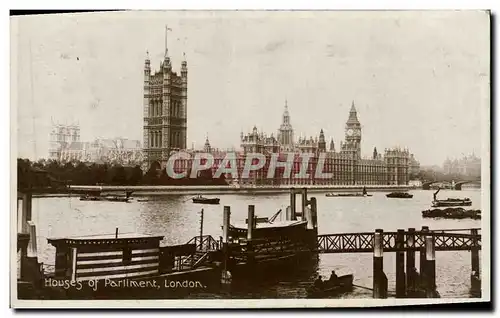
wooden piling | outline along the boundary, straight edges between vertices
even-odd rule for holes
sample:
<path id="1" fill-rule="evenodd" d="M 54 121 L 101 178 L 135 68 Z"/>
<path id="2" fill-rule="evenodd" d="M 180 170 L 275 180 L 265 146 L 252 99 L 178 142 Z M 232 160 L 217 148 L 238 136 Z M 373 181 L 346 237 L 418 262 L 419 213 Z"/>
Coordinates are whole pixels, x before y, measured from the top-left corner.
<path id="1" fill-rule="evenodd" d="M 223 238 L 222 236 L 223 245 L 225 244 L 227 245 L 228 244 L 229 236 L 230 216 L 230 206 L 224 206 L 223 211 Z"/>
<path id="2" fill-rule="evenodd" d="M 374 234 L 373 245 L 374 250 L 373 251 L 373 298 L 385 298 L 386 292 L 386 286 L 384 283 L 385 275 L 383 271 L 383 229 L 377 229 Z"/>
<path id="3" fill-rule="evenodd" d="M 291 188 L 290 195 L 290 213 L 289 217 L 287 214 L 287 221 L 294 220 L 296 220 L 296 193 L 294 188 Z"/>
<path id="4" fill-rule="evenodd" d="M 302 208 L 302 219 L 303 221 L 306 216 L 305 213 L 308 203 L 307 196 L 307 188 L 303 188 L 302 191 L 302 202 L 301 200 Z"/>
<path id="5" fill-rule="evenodd" d="M 423 243 L 421 248 L 420 249 L 420 275 L 422 279 L 426 279 L 424 278 L 425 274 L 425 262 L 426 258 L 425 239 L 426 235 L 429 230 L 428 226 L 422 226 L 420 238 Z"/>
<path id="6" fill-rule="evenodd" d="M 405 265 L 404 256 L 405 238 L 405 234 L 403 229 L 398 229 L 396 237 L 396 246 L 399 250 L 396 253 L 396 298 L 403 298 L 406 296 L 405 277 Z"/>
<path id="7" fill-rule="evenodd" d="M 203 246 L 203 234 L 204 218 L 204 209 L 201 209 L 200 222 L 200 247 L 202 250 Z"/>
<path id="8" fill-rule="evenodd" d="M 478 233 L 478 229 L 471 229 L 471 235 L 473 235 L 472 241 L 474 246 L 471 249 L 471 288 L 474 293 L 480 296 L 481 290 L 481 279 L 480 272 L 479 251 L 479 247 L 477 237 Z"/>
<path id="9" fill-rule="evenodd" d="M 253 230 L 255 227 L 255 206 L 253 205 L 249 205 L 248 208 L 248 218 L 247 222 L 248 226 L 247 235 L 247 240 L 250 241 L 252 240 Z"/>
<path id="10" fill-rule="evenodd" d="M 23 201 L 22 208 L 23 212 L 22 219 L 22 232 L 25 233 L 29 233 L 28 230 L 28 221 L 31 221 L 32 217 L 32 194 L 30 193 L 25 193 L 23 196 Z"/>
<path id="11" fill-rule="evenodd" d="M 415 228 L 409 228 L 408 231 L 407 240 L 406 263 L 406 283 L 407 295 L 413 292 L 415 288 L 416 275 L 415 262 L 415 252 L 413 249 L 415 245 Z"/>
<path id="12" fill-rule="evenodd" d="M 20 274 L 19 276 L 21 280 L 33 282 L 39 279 L 39 267 L 37 259 L 36 230 L 35 224 L 31 221 L 32 215 L 32 193 L 26 193 L 18 192 L 18 211 L 17 216 L 18 238 L 17 242 L 19 245 L 19 234 L 23 235 L 26 239 L 20 249 Z M 19 199 L 21 204 L 19 206 Z"/>
<path id="13" fill-rule="evenodd" d="M 231 275 L 228 268 L 229 254 L 229 237 L 230 215 L 230 206 L 224 206 L 223 211 L 223 235 L 222 240 L 223 262 L 223 267 L 221 281 L 222 284 L 229 284 L 231 281 Z"/>
<path id="14" fill-rule="evenodd" d="M 424 275 L 425 282 L 426 298 L 435 298 L 436 296 L 435 272 L 436 271 L 435 266 L 435 253 L 434 236 L 430 235 L 425 236 L 425 248 L 426 252 L 425 269 L 425 277 Z"/>
<path id="15" fill-rule="evenodd" d="M 249 205 L 248 207 L 247 234 L 247 265 L 250 271 L 251 269 L 252 271 L 254 264 L 254 257 L 252 240 L 253 236 L 253 231 L 256 225 L 255 214 L 255 206 L 253 205 Z"/>
<path id="16" fill-rule="evenodd" d="M 315 197 L 311 197 L 310 201 L 311 209 L 311 214 L 313 226 L 316 231 L 317 231 L 318 226 L 317 217 L 317 201 Z"/>
<path id="17" fill-rule="evenodd" d="M 115 239 L 119 238 L 118 237 L 118 233 L 119 229 L 117 227 L 115 230 Z"/>
<path id="18" fill-rule="evenodd" d="M 18 196 L 17 203 L 18 201 L 17 208 L 17 233 L 26 233 L 22 231 L 25 229 L 24 228 L 24 224 L 26 221 L 24 207 L 24 194 L 19 194 L 18 192 Z"/>
<path id="19" fill-rule="evenodd" d="M 36 227 L 33 221 L 29 221 L 27 222 L 28 228 L 28 232 L 30 237 L 27 249 L 27 257 L 32 258 L 37 258 L 37 248 L 36 231 Z"/>

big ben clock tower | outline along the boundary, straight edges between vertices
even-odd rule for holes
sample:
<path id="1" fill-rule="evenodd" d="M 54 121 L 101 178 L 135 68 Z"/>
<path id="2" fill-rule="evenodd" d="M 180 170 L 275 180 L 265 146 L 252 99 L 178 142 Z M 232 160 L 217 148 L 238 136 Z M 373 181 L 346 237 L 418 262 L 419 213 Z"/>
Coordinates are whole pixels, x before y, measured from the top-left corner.
<path id="1" fill-rule="evenodd" d="M 345 147 L 344 151 L 352 153 L 356 157 L 354 158 L 359 158 L 361 155 L 360 151 L 361 137 L 361 126 L 359 121 L 357 117 L 357 112 L 355 108 L 354 102 L 353 102 L 350 110 L 349 117 L 346 123 L 345 130 Z"/>

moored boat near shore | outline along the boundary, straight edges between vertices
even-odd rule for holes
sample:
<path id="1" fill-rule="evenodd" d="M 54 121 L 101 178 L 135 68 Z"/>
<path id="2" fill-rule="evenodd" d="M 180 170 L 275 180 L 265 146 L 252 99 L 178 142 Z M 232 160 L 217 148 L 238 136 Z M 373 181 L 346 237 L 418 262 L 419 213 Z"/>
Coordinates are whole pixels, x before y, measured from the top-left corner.
<path id="1" fill-rule="evenodd" d="M 115 195 L 93 195 L 85 194 L 81 196 L 80 197 L 80 201 L 100 201 L 121 202 L 128 202 L 131 200 L 130 195 L 133 193 L 129 191 L 130 192 L 127 192 L 125 196 Z"/>
<path id="2" fill-rule="evenodd" d="M 436 192 L 433 195 L 432 207 L 443 207 L 464 206 L 470 206 L 472 205 L 472 201 L 468 198 L 462 198 L 464 199 L 456 198 L 449 198 L 445 200 L 439 200 L 437 199 L 437 195 L 441 189 L 442 188 L 438 188 Z"/>
<path id="3" fill-rule="evenodd" d="M 203 197 L 200 195 L 196 196 L 198 197 L 192 198 L 193 203 L 206 204 L 219 204 L 220 200 L 219 198 L 207 198 Z"/>
<path id="4" fill-rule="evenodd" d="M 432 207 L 444 207 L 463 206 L 470 206 L 472 205 L 472 201 L 468 198 L 460 199 L 449 198 L 445 200 L 436 200 L 432 202 Z"/>
<path id="5" fill-rule="evenodd" d="M 369 197 L 373 196 L 371 194 L 355 193 L 328 193 L 324 196 L 329 197 Z"/>
<path id="6" fill-rule="evenodd" d="M 481 219 L 481 210 L 466 210 L 460 207 L 454 208 L 447 208 L 442 210 L 440 209 L 435 209 L 422 211 L 422 216 L 425 218 L 436 218 L 459 219 L 469 218 L 474 219 Z"/>
<path id="7" fill-rule="evenodd" d="M 387 198 L 404 198 L 406 199 L 413 198 L 413 195 L 406 192 L 393 192 L 386 195 Z"/>

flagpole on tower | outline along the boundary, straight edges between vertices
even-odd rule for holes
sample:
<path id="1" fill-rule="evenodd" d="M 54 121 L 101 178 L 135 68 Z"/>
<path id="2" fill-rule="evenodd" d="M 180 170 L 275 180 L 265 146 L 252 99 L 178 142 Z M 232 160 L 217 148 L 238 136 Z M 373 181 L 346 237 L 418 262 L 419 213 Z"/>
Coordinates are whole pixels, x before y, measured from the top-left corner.
<path id="1" fill-rule="evenodd" d="M 167 27 L 169 26 L 167 25 L 165 25 L 165 57 L 169 56 L 168 55 L 168 40 L 167 42 L 168 35 L 168 31 L 172 31 L 172 29 Z"/>

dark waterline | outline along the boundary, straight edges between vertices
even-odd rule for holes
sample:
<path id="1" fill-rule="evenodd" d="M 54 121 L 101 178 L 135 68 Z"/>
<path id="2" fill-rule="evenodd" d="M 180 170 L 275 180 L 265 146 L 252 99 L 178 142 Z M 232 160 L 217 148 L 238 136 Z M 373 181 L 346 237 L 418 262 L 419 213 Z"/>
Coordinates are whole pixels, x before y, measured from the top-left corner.
<path id="1" fill-rule="evenodd" d="M 231 206 L 231 217 L 233 222 L 244 222 L 249 204 L 255 205 L 256 216 L 270 216 L 281 208 L 285 208 L 289 203 L 288 194 L 268 195 L 228 195 L 219 195 L 221 201 L 221 205 L 201 205 L 192 203 L 189 196 L 175 196 L 153 197 L 147 202 L 133 202 L 129 203 L 80 201 L 76 197 L 58 198 L 33 198 L 33 219 L 36 223 L 39 237 L 37 242 L 40 261 L 48 265 L 54 265 L 55 248 L 47 244 L 47 238 L 104 234 L 114 234 L 117 227 L 120 233 L 145 233 L 165 236 L 162 245 L 182 244 L 199 234 L 200 209 L 204 208 L 204 234 L 209 234 L 218 239 L 221 234 L 222 210 L 224 205 Z M 372 197 L 360 198 L 327 198 L 324 193 L 310 194 L 318 199 L 318 234 L 373 231 L 378 228 L 391 231 L 413 227 L 418 229 L 425 225 L 431 229 L 451 229 L 481 227 L 481 221 L 466 219 L 458 220 L 436 219 L 423 219 L 420 211 L 429 209 L 433 191 L 413 190 L 414 199 L 387 199 L 385 193 L 377 192 Z M 248 297 L 283 298 L 306 297 L 306 289 L 318 274 L 327 277 L 333 268 L 339 275 L 353 274 L 355 285 L 372 287 L 372 254 L 321 254 L 316 266 L 311 266 L 295 276 L 281 278 L 248 291 L 244 288 L 232 291 L 232 297 L 244 298 Z M 464 251 L 436 252 L 436 283 L 441 297 L 469 297 L 470 279 L 470 252 Z M 480 209 L 480 200 L 481 192 L 477 190 L 448 191 L 439 192 L 439 198 L 454 197 L 469 197 L 473 202 L 472 209 Z M 384 253 L 384 269 L 389 280 L 389 291 L 395 291 L 395 253 Z M 371 291 L 356 287 L 352 292 L 337 297 L 346 298 L 371 298 Z M 222 295 L 199 295 L 199 297 L 210 297 Z"/>

